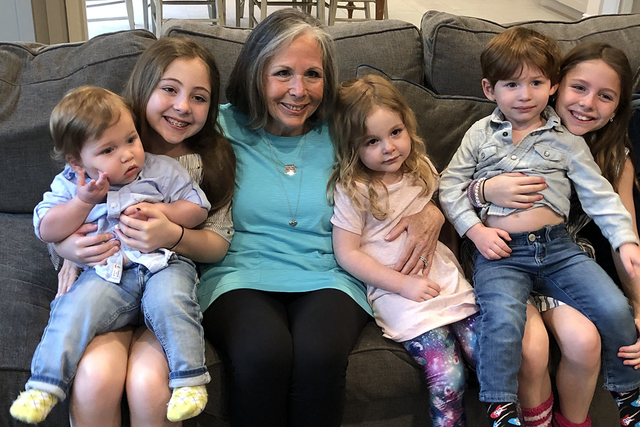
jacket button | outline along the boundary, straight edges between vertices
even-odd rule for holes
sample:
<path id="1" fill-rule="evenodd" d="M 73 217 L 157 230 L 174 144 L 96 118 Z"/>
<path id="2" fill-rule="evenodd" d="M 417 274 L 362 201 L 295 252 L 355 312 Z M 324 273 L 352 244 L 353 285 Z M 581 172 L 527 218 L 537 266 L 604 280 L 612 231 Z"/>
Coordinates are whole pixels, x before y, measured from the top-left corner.
<path id="1" fill-rule="evenodd" d="M 506 137 L 509 135 L 507 131 L 505 131 L 504 133 L 503 131 L 503 136 Z"/>
<path id="2" fill-rule="evenodd" d="M 515 154 L 511 156 L 512 161 L 513 160 L 516 160 L 517 158 L 517 157 Z"/>
<path id="3" fill-rule="evenodd" d="M 550 156 L 550 152 L 549 151 L 545 151 L 544 154 L 545 157 L 549 157 Z"/>

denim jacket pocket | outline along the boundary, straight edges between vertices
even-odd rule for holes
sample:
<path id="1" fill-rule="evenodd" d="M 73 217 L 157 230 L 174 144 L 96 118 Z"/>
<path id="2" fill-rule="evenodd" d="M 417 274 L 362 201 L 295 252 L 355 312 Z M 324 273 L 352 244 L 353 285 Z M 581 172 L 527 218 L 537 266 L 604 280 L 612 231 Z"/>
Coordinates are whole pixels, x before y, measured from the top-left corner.
<path id="1" fill-rule="evenodd" d="M 536 155 L 532 156 L 532 168 L 540 168 L 560 169 L 564 168 L 566 155 L 562 151 L 547 145 L 536 145 L 534 148 Z"/>
<path id="2" fill-rule="evenodd" d="M 496 154 L 498 153 L 498 147 L 494 145 L 490 145 L 482 148 L 478 154 L 478 165 L 477 169 L 481 169 L 500 160 Z"/>

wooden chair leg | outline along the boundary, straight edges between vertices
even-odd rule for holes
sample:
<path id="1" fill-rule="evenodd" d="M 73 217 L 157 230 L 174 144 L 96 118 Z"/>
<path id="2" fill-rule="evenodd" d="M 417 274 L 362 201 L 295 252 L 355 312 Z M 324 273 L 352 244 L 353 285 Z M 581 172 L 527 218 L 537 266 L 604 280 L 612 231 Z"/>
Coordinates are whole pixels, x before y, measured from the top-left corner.
<path id="1" fill-rule="evenodd" d="M 322 26 L 326 25 L 325 10 L 325 0 L 317 0 L 316 9 L 317 7 L 317 17 L 320 22 Z"/>
<path id="2" fill-rule="evenodd" d="M 135 29 L 135 26 L 134 13 L 132 0 L 125 0 L 126 7 L 128 20 L 130 29 Z"/>
<path id="3" fill-rule="evenodd" d="M 248 6 L 249 14 L 248 12 L 249 23 L 249 27 L 252 28 L 256 25 L 256 21 L 254 13 L 254 8 L 256 1 L 257 0 L 247 0 L 248 2 Z"/>
<path id="4" fill-rule="evenodd" d="M 330 0 L 329 11 L 328 25 L 331 26 L 335 25 L 335 21 L 337 10 L 337 4 L 338 0 Z"/>
<path id="5" fill-rule="evenodd" d="M 155 13 L 156 19 L 155 18 L 156 24 L 156 29 L 155 33 L 157 38 L 161 37 L 162 28 L 163 12 L 163 7 L 162 0 L 151 0 L 154 1 L 156 5 L 156 9 Z"/>
<path id="6" fill-rule="evenodd" d="M 262 0 L 260 1 L 261 13 L 261 23 L 267 16 L 267 11 L 268 1 L 266 0 Z"/>
<path id="7" fill-rule="evenodd" d="M 226 0 L 216 0 L 217 15 L 218 23 L 219 26 L 226 26 Z"/>
<path id="8" fill-rule="evenodd" d="M 149 7 L 148 0 L 142 0 L 143 4 L 143 18 L 144 28 L 149 31 L 149 15 L 148 17 L 149 11 Z"/>

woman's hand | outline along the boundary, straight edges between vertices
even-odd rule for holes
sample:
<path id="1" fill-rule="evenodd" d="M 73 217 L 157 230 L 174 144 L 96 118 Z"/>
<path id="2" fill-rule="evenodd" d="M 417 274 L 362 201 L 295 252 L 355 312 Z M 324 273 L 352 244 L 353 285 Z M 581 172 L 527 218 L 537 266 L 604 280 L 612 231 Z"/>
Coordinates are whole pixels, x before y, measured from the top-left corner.
<path id="1" fill-rule="evenodd" d="M 86 234 L 97 230 L 97 225 L 93 224 L 83 224 L 78 230 L 66 239 L 60 242 L 54 244 L 54 249 L 61 257 L 74 263 L 85 265 L 92 267 L 98 265 L 105 264 L 108 257 L 116 253 L 120 247 L 120 242 L 115 240 L 115 236 L 111 233 L 103 233 L 89 236 Z"/>
<path id="2" fill-rule="evenodd" d="M 618 354 L 618 357 L 625 359 L 623 362 L 624 365 L 630 365 L 634 367 L 635 370 L 640 369 L 640 338 L 632 345 L 628 346 L 620 347 Z M 635 319 L 635 324 L 638 331 L 640 334 L 640 319 Z"/>
<path id="3" fill-rule="evenodd" d="M 428 203 L 422 211 L 416 214 L 405 217 L 393 228 L 385 238 L 386 241 L 392 241 L 399 237 L 406 229 L 407 233 L 407 238 L 402 252 L 393 268 L 398 271 L 404 274 L 416 274 L 422 270 L 424 276 L 428 275 L 432 263 L 433 255 L 435 251 L 441 227 L 444 223 L 444 216 L 434 204 Z M 421 258 L 426 259 L 426 263 Z"/>
<path id="4" fill-rule="evenodd" d="M 73 285 L 77 279 L 80 273 L 80 269 L 77 265 L 70 261 L 65 259 L 61 268 L 58 274 L 58 290 L 56 296 L 56 298 L 65 294 L 66 294 Z"/>
<path id="5" fill-rule="evenodd" d="M 521 209 L 527 209 L 532 207 L 534 202 L 542 200 L 543 196 L 537 193 L 547 188 L 544 177 L 532 176 L 528 176 L 521 173 L 504 173 L 483 181 L 484 189 L 482 196 L 484 200 L 501 207 Z"/>
<path id="6" fill-rule="evenodd" d="M 178 225 L 168 220 L 166 216 L 156 207 L 152 204 L 145 203 L 131 206 L 124 210 L 120 217 L 120 221 L 115 232 L 122 243 L 128 248 L 137 250 L 143 253 L 149 253 L 161 248 L 170 248 L 178 241 L 182 233 L 182 228 Z"/>

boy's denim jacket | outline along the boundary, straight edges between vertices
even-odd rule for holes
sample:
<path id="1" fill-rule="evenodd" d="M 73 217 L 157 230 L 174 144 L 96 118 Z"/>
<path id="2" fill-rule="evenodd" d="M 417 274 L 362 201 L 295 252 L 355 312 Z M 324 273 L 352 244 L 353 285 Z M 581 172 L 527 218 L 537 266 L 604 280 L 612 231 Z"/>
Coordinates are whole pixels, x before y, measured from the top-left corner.
<path id="1" fill-rule="evenodd" d="M 461 144 L 442 176 L 439 189 L 440 201 L 445 214 L 462 237 L 470 227 L 482 221 L 467 197 L 467 188 L 473 179 L 488 178 L 507 172 L 520 172 L 527 175 L 544 176 L 548 188 L 541 192 L 543 199 L 534 203 L 534 207 L 546 206 L 567 220 L 569 215 L 572 184 L 584 210 L 597 224 L 614 249 L 625 243 L 631 242 L 638 243 L 633 230 L 631 217 L 608 181 L 604 178 L 583 138 L 572 134 L 563 125 L 552 107 L 546 107 L 542 114 L 548 121 L 545 125 L 527 135 L 515 146 L 512 141 L 512 127 L 498 108 L 489 116 L 476 122 L 466 133 Z M 489 215 L 506 216 L 518 210 L 489 204 L 481 210 L 480 215 L 483 220 Z"/>

